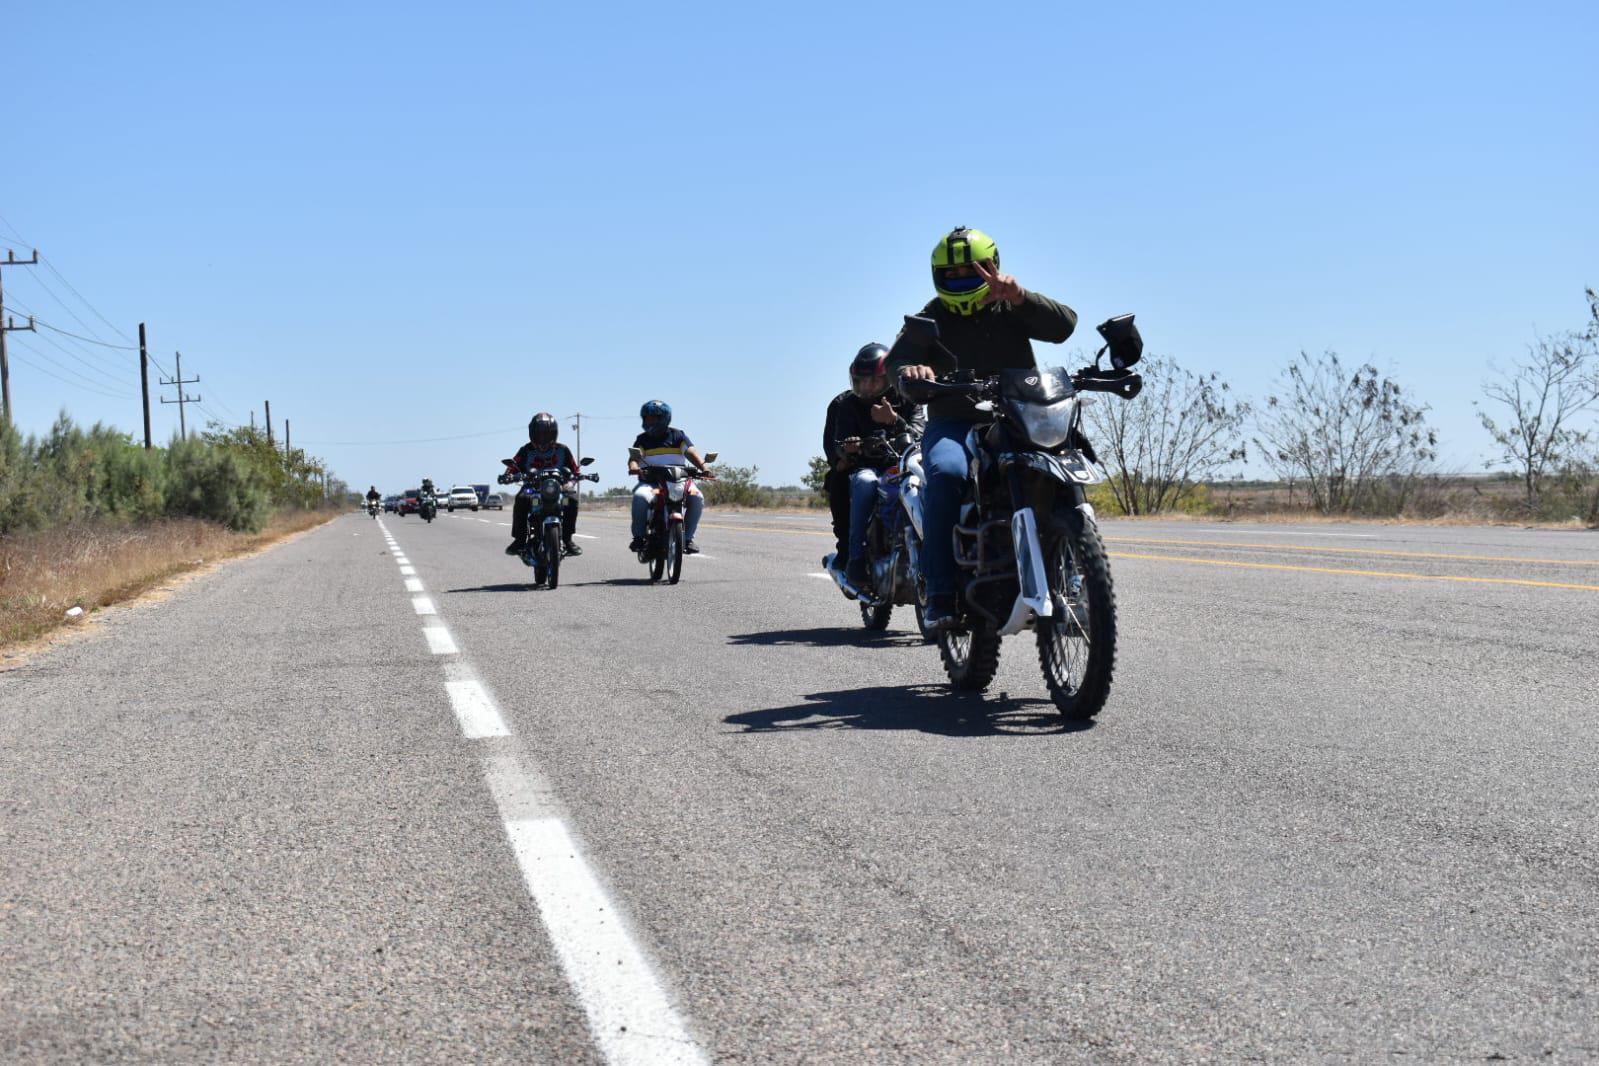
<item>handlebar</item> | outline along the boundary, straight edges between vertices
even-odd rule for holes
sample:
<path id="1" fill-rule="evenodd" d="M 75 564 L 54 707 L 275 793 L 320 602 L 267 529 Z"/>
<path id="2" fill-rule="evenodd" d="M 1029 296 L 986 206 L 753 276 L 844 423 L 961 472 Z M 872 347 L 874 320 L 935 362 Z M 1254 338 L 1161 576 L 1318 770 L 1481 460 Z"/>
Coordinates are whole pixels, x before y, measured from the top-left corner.
<path id="1" fill-rule="evenodd" d="M 942 375 L 932 381 L 921 379 L 901 379 L 900 390 L 911 402 L 924 403 L 941 396 L 970 396 L 982 400 L 998 399 L 1000 380 L 997 376 L 983 379 L 975 378 L 968 370 Z M 1130 370 L 1108 370 L 1089 365 L 1072 372 L 1071 379 L 1074 390 L 1080 392 L 1106 392 L 1130 400 L 1137 396 L 1143 386 L 1141 376 Z"/>

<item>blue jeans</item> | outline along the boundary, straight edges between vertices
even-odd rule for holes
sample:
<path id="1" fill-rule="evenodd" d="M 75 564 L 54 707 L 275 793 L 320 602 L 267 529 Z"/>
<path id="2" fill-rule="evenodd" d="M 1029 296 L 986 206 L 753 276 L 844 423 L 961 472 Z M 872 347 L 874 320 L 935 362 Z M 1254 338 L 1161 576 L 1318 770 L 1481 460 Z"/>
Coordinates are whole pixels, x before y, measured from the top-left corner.
<path id="1" fill-rule="evenodd" d="M 632 536 L 636 539 L 645 537 L 650 509 L 652 505 L 656 486 L 651 483 L 641 481 L 636 488 L 632 497 L 631 513 Z M 686 541 L 692 542 L 704 508 L 704 497 L 693 487 L 686 497 L 684 503 L 685 528 L 684 533 Z"/>
<path id="2" fill-rule="evenodd" d="M 929 598 L 954 598 L 958 588 L 953 536 L 970 471 L 971 456 L 965 445 L 965 439 L 973 424 L 964 420 L 937 418 L 929 421 L 922 439 L 922 464 L 926 482 L 922 495 L 924 542 L 922 552 L 922 565 Z"/>
<path id="3" fill-rule="evenodd" d="M 875 469 L 863 468 L 850 473 L 849 559 L 859 559 L 864 566 L 867 561 L 866 538 L 869 519 L 878 502 L 878 490 L 879 474 Z"/>

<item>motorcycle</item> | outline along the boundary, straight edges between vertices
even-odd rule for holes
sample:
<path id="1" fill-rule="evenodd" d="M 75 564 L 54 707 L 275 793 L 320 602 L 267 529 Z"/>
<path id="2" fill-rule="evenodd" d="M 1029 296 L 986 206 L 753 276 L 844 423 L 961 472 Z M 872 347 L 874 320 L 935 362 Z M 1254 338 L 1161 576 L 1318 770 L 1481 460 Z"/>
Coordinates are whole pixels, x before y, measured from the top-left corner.
<path id="1" fill-rule="evenodd" d="M 368 500 L 366 507 L 367 512 L 371 518 L 376 519 L 379 513 L 379 501 L 375 500 Z"/>
<path id="2" fill-rule="evenodd" d="M 876 505 L 868 519 L 866 531 L 868 580 L 865 587 L 855 587 L 837 564 L 837 552 L 824 557 L 825 568 L 845 597 L 858 602 L 864 628 L 875 632 L 886 629 L 896 605 L 914 607 L 918 629 L 926 641 L 934 639 L 923 623 L 924 589 L 920 587 L 921 502 L 920 493 L 923 480 L 919 438 L 904 432 L 892 441 L 882 432 L 861 439 L 860 462 L 879 470 Z"/>
<path id="3" fill-rule="evenodd" d="M 419 497 L 418 512 L 419 516 L 423 518 L 429 523 L 436 517 L 438 508 L 436 497 L 431 493 L 424 493 Z"/>
<path id="4" fill-rule="evenodd" d="M 642 465 L 643 455 L 641 449 L 629 448 L 629 459 L 640 464 L 641 478 L 655 486 L 646 526 L 645 545 L 637 554 L 639 561 L 649 567 L 649 578 L 652 583 L 658 582 L 665 576 L 669 584 L 679 584 L 685 551 L 684 510 L 686 501 L 696 480 L 715 480 L 714 474 L 692 474 L 686 465 Z M 718 453 L 706 453 L 705 461 L 707 465 L 715 461 Z"/>
<path id="5" fill-rule="evenodd" d="M 564 553 L 565 535 L 562 515 L 568 497 L 576 496 L 578 482 L 600 480 L 597 474 L 574 474 L 564 467 L 550 467 L 521 472 L 503 472 L 497 479 L 500 484 L 520 483 L 518 495 L 528 500 L 527 535 L 520 559 L 534 571 L 534 586 L 543 585 L 552 590 L 558 587 L 560 566 Z M 593 458 L 579 459 L 580 466 L 592 465 Z"/>
<path id="6" fill-rule="evenodd" d="M 1111 319 L 1097 327 L 1105 342 L 1092 365 L 1073 372 L 1059 367 L 1006 370 L 982 380 L 967 372 L 940 375 L 935 381 L 906 380 L 901 389 L 916 403 L 949 396 L 971 396 L 988 420 L 973 425 L 965 440 L 973 468 L 954 531 L 956 565 L 961 577 L 954 625 L 937 634 L 942 663 L 951 685 L 958 690 L 983 691 L 996 675 L 1002 638 L 1033 629 L 1041 671 L 1054 704 L 1066 720 L 1083 721 L 1093 718 L 1108 700 L 1116 649 L 1115 599 L 1110 570 L 1086 487 L 1103 480 L 1093 448 L 1082 432 L 1082 410 L 1098 391 L 1133 400 L 1142 388 L 1142 378 L 1130 369 L 1142 356 L 1142 340 L 1130 314 Z M 930 318 L 907 315 L 904 337 L 921 350 L 936 350 L 957 367 L 959 361 L 940 343 L 937 323 Z M 1108 349 L 1112 366 L 1099 365 Z"/>

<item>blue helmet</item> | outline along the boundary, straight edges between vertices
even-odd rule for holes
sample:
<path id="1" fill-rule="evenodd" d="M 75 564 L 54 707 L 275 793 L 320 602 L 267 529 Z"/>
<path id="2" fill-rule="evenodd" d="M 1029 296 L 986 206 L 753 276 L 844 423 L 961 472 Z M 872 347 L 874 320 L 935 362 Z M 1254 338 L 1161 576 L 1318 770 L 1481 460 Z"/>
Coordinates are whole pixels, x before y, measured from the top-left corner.
<path id="1" fill-rule="evenodd" d="M 651 400 L 642 405 L 640 411 L 641 422 L 646 433 L 656 436 L 664 436 L 671 423 L 672 417 L 672 410 L 669 404 L 658 400 Z"/>

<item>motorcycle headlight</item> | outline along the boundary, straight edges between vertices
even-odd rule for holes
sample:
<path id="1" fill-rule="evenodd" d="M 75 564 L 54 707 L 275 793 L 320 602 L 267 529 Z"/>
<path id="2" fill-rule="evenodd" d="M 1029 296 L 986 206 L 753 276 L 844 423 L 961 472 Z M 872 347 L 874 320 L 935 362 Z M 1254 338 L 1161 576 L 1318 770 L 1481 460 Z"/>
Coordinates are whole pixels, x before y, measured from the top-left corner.
<path id="1" fill-rule="evenodd" d="M 560 483 L 553 479 L 546 479 L 540 483 L 539 491 L 542 498 L 546 503 L 552 503 L 558 500 L 560 493 Z"/>
<path id="2" fill-rule="evenodd" d="M 1068 397 L 1052 404 L 1009 403 L 1010 413 L 1031 442 L 1040 447 L 1048 449 L 1058 447 L 1066 441 L 1070 431 L 1073 406 L 1076 397 Z"/>

